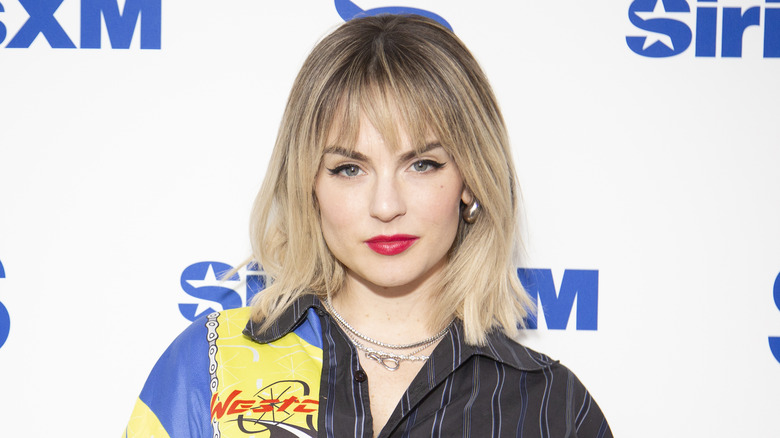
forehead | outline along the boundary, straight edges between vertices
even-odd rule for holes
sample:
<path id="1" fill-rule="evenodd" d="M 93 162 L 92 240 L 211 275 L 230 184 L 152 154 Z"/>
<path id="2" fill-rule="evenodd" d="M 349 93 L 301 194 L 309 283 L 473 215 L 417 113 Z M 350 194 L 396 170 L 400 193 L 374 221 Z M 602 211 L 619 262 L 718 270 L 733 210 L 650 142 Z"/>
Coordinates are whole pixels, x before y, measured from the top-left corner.
<path id="1" fill-rule="evenodd" d="M 344 93 L 338 103 L 331 119 L 326 127 L 325 143 L 321 145 L 321 152 L 334 147 L 349 151 L 353 150 L 363 141 L 380 139 L 391 151 L 412 149 L 420 154 L 429 144 L 442 142 L 441 129 L 431 116 L 434 111 L 430 108 L 424 107 L 418 102 L 411 101 L 400 96 L 392 96 L 386 91 L 381 91 L 376 87 L 366 87 L 366 89 Z"/>
<path id="2" fill-rule="evenodd" d="M 382 131 L 370 120 L 366 114 L 362 113 L 358 117 L 357 132 L 350 132 L 337 126 L 333 126 L 324 149 L 323 153 L 335 152 L 349 156 L 351 152 L 356 150 L 364 152 L 372 151 L 377 147 L 386 148 L 393 152 L 403 152 L 412 151 L 419 154 L 441 146 L 437 136 L 429 128 L 423 137 L 412 137 L 405 126 L 396 118 L 385 123 L 378 123 L 383 129 Z"/>

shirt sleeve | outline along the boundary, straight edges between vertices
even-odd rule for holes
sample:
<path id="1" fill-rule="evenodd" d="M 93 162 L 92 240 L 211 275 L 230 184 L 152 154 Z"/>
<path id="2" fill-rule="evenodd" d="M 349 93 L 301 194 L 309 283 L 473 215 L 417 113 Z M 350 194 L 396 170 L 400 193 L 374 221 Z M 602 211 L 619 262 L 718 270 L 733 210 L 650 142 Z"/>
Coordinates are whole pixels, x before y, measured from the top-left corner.
<path id="1" fill-rule="evenodd" d="M 125 438 L 141 437 L 172 438 L 211 437 L 209 370 L 206 318 L 200 318 L 179 335 L 166 350 L 154 366 L 139 396 L 124 434 Z"/>
<path id="2" fill-rule="evenodd" d="M 613 438 L 611 430 L 605 417 L 600 408 L 589 392 L 582 383 L 568 368 L 569 387 L 567 404 L 570 410 L 570 415 L 573 415 L 575 429 L 577 438 Z"/>

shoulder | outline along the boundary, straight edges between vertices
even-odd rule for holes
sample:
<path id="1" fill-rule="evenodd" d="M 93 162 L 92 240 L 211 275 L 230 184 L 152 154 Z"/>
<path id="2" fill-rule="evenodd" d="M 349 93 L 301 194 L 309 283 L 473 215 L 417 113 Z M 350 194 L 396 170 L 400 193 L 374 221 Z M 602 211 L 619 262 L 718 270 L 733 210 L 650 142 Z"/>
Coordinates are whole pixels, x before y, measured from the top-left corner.
<path id="1" fill-rule="evenodd" d="M 220 338 L 231 338 L 237 335 L 240 336 L 250 314 L 250 309 L 245 307 L 217 312 L 198 318 L 176 337 L 159 359 L 152 371 L 149 380 L 153 382 L 159 373 L 174 373 L 178 376 L 186 376 L 188 380 L 180 379 L 175 379 L 183 384 L 190 382 L 200 382 L 208 373 L 208 361 L 209 351 Z"/>
<path id="2" fill-rule="evenodd" d="M 613 437 L 608 424 L 600 408 L 589 391 L 573 371 L 557 360 L 502 335 L 489 336 L 488 346 L 494 359 L 518 370 L 520 389 L 521 393 L 533 404 L 537 402 L 540 416 L 548 418 L 559 418 L 564 421 L 550 423 L 561 425 L 568 425 L 576 430 L 578 437 Z"/>
<path id="3" fill-rule="evenodd" d="M 475 347 L 476 353 L 486 356 L 522 371 L 534 372 L 553 368 L 557 369 L 560 363 L 547 355 L 530 348 L 507 336 L 502 332 L 493 332 L 488 334 L 485 346 Z"/>
<path id="4" fill-rule="evenodd" d="M 150 379 L 155 377 L 156 373 L 162 371 L 171 372 L 175 371 L 179 375 L 185 375 L 191 379 L 208 373 L 208 350 L 220 338 L 226 338 L 237 334 L 240 335 L 246 323 L 250 313 L 250 309 L 245 307 L 217 312 L 198 318 L 176 337 L 159 359 L 150 375 Z"/>
<path id="5" fill-rule="evenodd" d="M 241 333 L 249 315 L 249 308 L 238 308 L 214 313 L 197 319 L 175 338 L 155 364 L 138 398 L 128 429 L 128 437 L 138 433 L 142 437 L 147 431 L 164 429 L 169 437 L 199 436 L 210 429 L 211 380 L 215 377 L 209 371 L 220 336 L 227 339 L 231 333 L 237 333 L 242 338 Z"/>

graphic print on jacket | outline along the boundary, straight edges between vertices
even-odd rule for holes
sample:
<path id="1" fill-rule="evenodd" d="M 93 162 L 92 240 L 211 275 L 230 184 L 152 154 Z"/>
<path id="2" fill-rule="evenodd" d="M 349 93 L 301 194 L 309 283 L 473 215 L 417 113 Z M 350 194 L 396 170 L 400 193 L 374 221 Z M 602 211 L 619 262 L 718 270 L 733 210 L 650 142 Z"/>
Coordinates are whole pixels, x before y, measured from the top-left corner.
<path id="1" fill-rule="evenodd" d="M 250 314 L 249 307 L 213 313 L 195 323 L 174 341 L 155 366 L 139 398 L 124 437 L 144 436 L 179 438 L 196 436 L 273 438 L 282 437 L 315 437 L 319 405 L 320 381 L 322 366 L 321 328 L 316 313 L 310 309 L 301 325 L 275 341 L 265 344 L 254 342 L 242 333 Z"/>

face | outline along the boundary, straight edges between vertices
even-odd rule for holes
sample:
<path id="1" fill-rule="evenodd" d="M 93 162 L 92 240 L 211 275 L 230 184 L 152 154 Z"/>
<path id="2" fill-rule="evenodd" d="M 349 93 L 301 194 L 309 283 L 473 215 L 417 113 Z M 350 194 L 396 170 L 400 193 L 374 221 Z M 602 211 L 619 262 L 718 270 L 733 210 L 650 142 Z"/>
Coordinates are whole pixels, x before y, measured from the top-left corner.
<path id="1" fill-rule="evenodd" d="M 346 268 L 348 287 L 358 284 L 374 289 L 392 288 L 400 291 L 426 284 L 440 275 L 447 262 L 447 254 L 454 241 L 460 218 L 460 202 L 470 200 L 455 162 L 432 135 L 426 139 L 427 146 L 423 152 L 418 154 L 412 149 L 408 136 L 401 130 L 402 144 L 394 151 L 385 143 L 381 135 L 366 118 L 362 116 L 357 144 L 352 152 L 334 145 L 326 149 L 315 181 L 315 191 L 320 211 L 322 232 L 330 251 Z"/>

